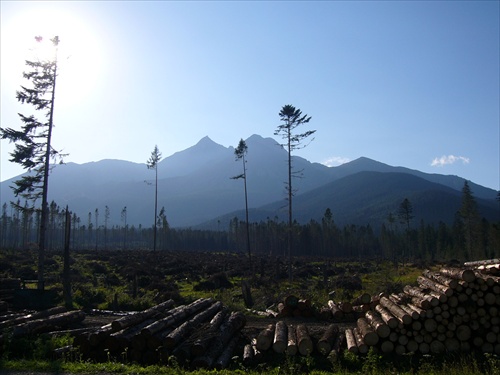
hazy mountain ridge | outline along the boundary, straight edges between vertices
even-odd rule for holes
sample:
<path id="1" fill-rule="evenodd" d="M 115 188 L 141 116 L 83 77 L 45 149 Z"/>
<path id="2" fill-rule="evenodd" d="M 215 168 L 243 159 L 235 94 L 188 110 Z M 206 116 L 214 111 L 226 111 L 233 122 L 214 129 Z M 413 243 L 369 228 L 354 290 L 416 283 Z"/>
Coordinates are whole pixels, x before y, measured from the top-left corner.
<path id="1" fill-rule="evenodd" d="M 302 172 L 303 178 L 293 180 L 293 187 L 297 192 L 294 202 L 294 217 L 301 222 L 321 218 L 326 208 L 331 208 L 336 222 L 348 224 L 379 223 L 406 197 L 412 201 L 415 211 L 422 210 L 422 218 L 433 220 L 441 214 L 443 222 L 448 220 L 450 210 L 440 207 L 441 201 L 450 206 L 456 206 L 451 201 L 459 200 L 464 180 L 459 177 L 425 173 L 401 167 L 394 167 L 363 157 L 337 167 L 329 167 L 294 156 L 294 169 Z M 230 179 L 242 172 L 242 162 L 235 160 L 234 147 L 224 147 L 214 142 L 208 137 L 204 137 L 195 145 L 161 160 L 158 166 L 159 184 L 159 209 L 164 205 L 170 226 L 195 226 L 201 224 L 212 226 L 226 216 L 239 216 L 244 206 L 243 181 Z M 74 163 L 54 166 L 49 182 L 49 200 L 53 200 L 62 207 L 67 205 L 82 218 L 82 224 L 86 224 L 89 211 L 93 214 L 97 207 L 103 213 L 106 205 L 111 209 L 110 225 L 120 225 L 120 214 L 123 207 L 127 206 L 128 224 L 148 226 L 153 222 L 154 202 L 154 172 L 147 169 L 146 164 L 110 159 L 78 165 Z M 258 221 L 281 215 L 280 207 L 286 207 L 285 194 L 285 182 L 287 178 L 287 153 L 274 139 L 253 135 L 246 140 L 248 148 L 247 164 L 248 202 L 252 209 L 250 219 Z M 480 206 L 491 217 L 490 206 L 495 207 L 496 191 L 470 182 L 470 186 L 476 199 L 481 200 Z M 17 177 L 0 183 L 1 204 L 15 199 L 9 186 Z M 417 202 L 422 202 L 422 207 L 417 206 Z"/>

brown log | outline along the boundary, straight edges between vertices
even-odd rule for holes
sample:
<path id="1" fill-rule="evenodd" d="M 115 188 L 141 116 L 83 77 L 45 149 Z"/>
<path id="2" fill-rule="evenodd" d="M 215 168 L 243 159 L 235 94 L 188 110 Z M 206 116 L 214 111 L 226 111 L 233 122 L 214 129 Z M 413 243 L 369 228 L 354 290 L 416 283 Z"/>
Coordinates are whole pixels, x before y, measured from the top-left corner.
<path id="1" fill-rule="evenodd" d="M 112 333 L 105 341 L 106 347 L 113 353 L 119 352 L 127 347 L 131 346 L 131 343 L 134 336 L 139 335 L 143 327 L 147 325 L 152 323 L 155 319 L 148 319 L 133 326 L 130 326 L 119 331 Z M 143 341 L 142 346 L 137 343 L 136 345 L 136 349 L 142 352 L 146 344 Z"/>
<path id="2" fill-rule="evenodd" d="M 355 337 L 352 329 L 348 328 L 345 331 L 345 335 L 347 347 L 347 349 L 350 353 L 357 354 L 359 351 Z"/>
<path id="3" fill-rule="evenodd" d="M 59 306 L 52 308 L 38 312 L 27 314 L 17 317 L 13 319 L 7 320 L 0 323 L 0 330 L 6 327 L 10 327 L 12 326 L 21 324 L 30 321 L 40 319 L 54 315 L 60 314 L 66 312 L 66 308 L 62 306 Z"/>
<path id="4" fill-rule="evenodd" d="M 358 331 L 362 337 L 364 342 L 369 346 L 374 346 L 378 343 L 379 339 L 378 335 L 373 329 L 365 318 L 359 318 L 357 321 L 357 327 Z"/>
<path id="5" fill-rule="evenodd" d="M 206 330 L 203 336 L 198 338 L 192 343 L 191 348 L 191 352 L 194 357 L 202 356 L 206 351 L 210 343 L 215 336 L 219 334 L 219 330 L 221 326 L 224 322 L 228 313 L 227 308 L 223 308 L 214 316 L 208 325 Z"/>
<path id="6" fill-rule="evenodd" d="M 418 276 L 417 281 L 422 288 L 426 289 L 430 289 L 437 292 L 444 294 L 448 297 L 452 295 L 453 293 L 453 289 L 447 286 L 441 284 L 426 277 L 422 276 Z"/>
<path id="7" fill-rule="evenodd" d="M 357 306 L 361 305 L 370 304 L 371 300 L 371 295 L 367 293 L 363 293 L 354 299 L 351 304 L 353 305 L 351 306 Z"/>
<path id="8" fill-rule="evenodd" d="M 204 299 L 206 298 L 201 298 L 186 306 L 182 305 L 175 308 L 165 313 L 166 316 L 143 328 L 142 333 L 144 335 L 152 335 L 160 331 L 164 330 L 168 327 L 179 324 L 182 321 L 204 308 L 210 306 L 213 302 L 212 298 Z"/>
<path id="9" fill-rule="evenodd" d="M 294 326 L 290 325 L 288 328 L 287 333 L 287 343 L 286 354 L 290 356 L 292 356 L 296 355 L 298 351 L 297 342 L 296 331 Z"/>
<path id="10" fill-rule="evenodd" d="M 240 312 L 233 312 L 225 322 L 221 326 L 219 330 L 219 335 L 214 338 L 208 350 L 204 355 L 196 357 L 191 363 L 195 367 L 210 368 L 219 357 L 229 342 L 237 332 L 243 328 L 246 323 L 246 317 Z"/>
<path id="11" fill-rule="evenodd" d="M 412 297 L 415 297 L 419 299 L 419 303 L 418 301 L 412 298 L 412 303 L 424 309 L 426 309 L 432 305 L 436 305 L 440 302 L 434 297 L 430 296 L 422 291 L 420 288 L 407 285 L 403 288 L 404 292 L 405 293 Z M 423 302 L 426 301 L 428 302 Z"/>
<path id="12" fill-rule="evenodd" d="M 55 326 L 61 327 L 62 326 L 66 326 L 70 324 L 83 321 L 85 318 L 85 313 L 81 311 L 71 311 L 49 316 L 45 318 L 38 319 L 26 322 L 18 325 L 14 327 L 12 334 L 13 337 L 18 337 L 26 335 L 34 334 L 38 334 L 46 332 L 53 330 Z"/>
<path id="13" fill-rule="evenodd" d="M 346 301 L 343 301 L 338 304 L 338 305 L 340 309 L 341 309 L 343 313 L 347 314 L 352 312 L 352 305 L 350 302 Z"/>
<path id="14" fill-rule="evenodd" d="M 326 306 L 322 306 L 319 312 L 319 319 L 324 320 L 330 320 L 332 317 L 332 313 L 330 308 Z"/>
<path id="15" fill-rule="evenodd" d="M 394 351 L 394 344 L 392 341 L 388 340 L 383 340 L 380 345 L 380 349 L 382 352 L 383 353 L 390 353 Z"/>
<path id="16" fill-rule="evenodd" d="M 464 267 L 469 268 L 473 268 L 478 266 L 482 266 L 496 264 L 500 264 L 500 259 L 496 258 L 497 259 L 489 259 L 485 260 L 473 261 L 466 262 L 464 263 Z"/>
<path id="17" fill-rule="evenodd" d="M 380 338 L 387 338 L 389 335 L 391 330 L 387 324 L 386 324 L 378 313 L 374 311 L 368 311 L 364 314 L 366 319 L 377 334 Z"/>
<path id="18" fill-rule="evenodd" d="M 389 310 L 380 305 L 376 305 L 375 309 L 380 315 L 383 320 L 389 327 L 389 328 L 394 329 L 398 326 L 399 322 L 399 321 L 395 316 L 391 314 Z"/>
<path id="19" fill-rule="evenodd" d="M 429 295 L 438 299 L 439 303 L 443 304 L 447 302 L 449 297 L 450 298 L 454 296 L 452 296 L 448 297 L 447 295 L 443 293 L 430 290 L 429 293 Z"/>
<path id="20" fill-rule="evenodd" d="M 416 320 L 420 318 L 420 314 L 419 313 L 408 306 L 406 305 L 398 305 L 401 309 L 405 311 L 413 320 Z"/>
<path id="21" fill-rule="evenodd" d="M 135 325 L 143 321 L 152 317 L 160 317 L 162 312 L 170 308 L 174 305 L 174 301 L 171 299 L 161 303 L 150 308 L 136 313 L 131 315 L 124 316 L 112 322 L 112 327 L 115 332 L 122 330 L 125 328 Z"/>
<path id="22" fill-rule="evenodd" d="M 102 342 L 113 332 L 112 328 L 111 323 L 110 323 L 103 326 L 102 326 L 89 334 L 88 339 L 89 337 L 89 342 L 91 346 L 96 346 L 101 342 Z"/>
<path id="23" fill-rule="evenodd" d="M 424 318 L 426 313 L 427 312 L 423 309 L 411 303 L 408 303 L 407 306 L 418 313 L 420 318 Z"/>
<path id="24" fill-rule="evenodd" d="M 306 356 L 311 354 L 314 348 L 313 343 L 309 334 L 309 332 L 306 325 L 304 324 L 299 324 L 296 328 L 296 334 L 297 338 L 298 350 L 300 354 Z"/>
<path id="25" fill-rule="evenodd" d="M 257 337 L 257 341 L 256 346 L 258 350 L 262 351 L 266 351 L 271 348 L 272 345 L 274 340 L 274 334 L 275 328 L 274 324 L 269 324 L 265 329 L 261 330 Z"/>
<path id="26" fill-rule="evenodd" d="M 236 334 L 231 339 L 218 358 L 215 363 L 215 367 L 217 370 L 221 370 L 227 367 L 233 354 L 233 352 L 235 348 L 239 338 Z"/>
<path id="27" fill-rule="evenodd" d="M 455 268 L 450 267 L 448 268 L 441 268 L 439 272 L 442 275 L 451 278 L 465 281 L 469 283 L 475 281 L 476 277 L 473 270 L 469 269 L 465 269 Z"/>
<path id="28" fill-rule="evenodd" d="M 168 349 L 172 349 L 184 339 L 188 337 L 199 325 L 213 318 L 218 311 L 222 308 L 222 302 L 217 301 L 204 311 L 197 313 L 194 317 L 187 321 L 183 323 L 172 331 L 165 337 L 163 341 L 163 345 Z"/>
<path id="29" fill-rule="evenodd" d="M 406 325 L 411 324 L 412 320 L 411 316 L 408 314 L 397 305 L 384 296 L 380 300 L 380 305 L 384 307 L 402 323 Z"/>
<path id="30" fill-rule="evenodd" d="M 280 354 L 284 353 L 287 347 L 288 335 L 288 331 L 286 323 L 283 321 L 279 321 L 276 323 L 273 342 L 272 347 L 275 352 Z"/>
<path id="31" fill-rule="evenodd" d="M 334 319 L 342 319 L 344 315 L 344 313 L 341 309 L 334 301 L 330 300 L 328 302 L 328 307 L 330 308 L 332 315 Z"/>
<path id="32" fill-rule="evenodd" d="M 339 356 L 344 345 L 345 337 L 345 333 L 339 333 L 332 347 L 332 349 L 328 355 L 327 358 L 330 363 L 335 364 L 339 361 Z"/>
<path id="33" fill-rule="evenodd" d="M 297 307 L 299 300 L 296 296 L 292 295 L 288 295 L 285 299 L 284 302 L 285 306 L 289 306 L 293 308 Z"/>
<path id="34" fill-rule="evenodd" d="M 323 355 L 328 355 L 332 349 L 339 332 L 338 326 L 331 323 L 326 329 L 318 341 L 317 346 L 318 351 Z"/>
<path id="35" fill-rule="evenodd" d="M 453 289 L 456 289 L 459 284 L 458 285 L 458 280 L 440 274 L 429 270 L 424 270 L 422 273 L 423 276 L 435 281 L 441 284 L 449 287 Z"/>
<path id="36" fill-rule="evenodd" d="M 354 328 L 353 330 L 354 338 L 355 338 L 359 353 L 361 354 L 365 354 L 367 353 L 369 349 L 365 342 L 364 341 L 362 336 L 357 328 Z"/>
<path id="37" fill-rule="evenodd" d="M 470 327 L 466 325 L 461 325 L 457 327 L 456 332 L 456 338 L 461 341 L 468 341 L 471 337 L 472 333 Z"/>
<path id="38" fill-rule="evenodd" d="M 253 363 L 254 359 L 254 350 L 251 344 L 247 344 L 244 346 L 243 355 L 243 364 L 248 366 L 249 365 Z"/>

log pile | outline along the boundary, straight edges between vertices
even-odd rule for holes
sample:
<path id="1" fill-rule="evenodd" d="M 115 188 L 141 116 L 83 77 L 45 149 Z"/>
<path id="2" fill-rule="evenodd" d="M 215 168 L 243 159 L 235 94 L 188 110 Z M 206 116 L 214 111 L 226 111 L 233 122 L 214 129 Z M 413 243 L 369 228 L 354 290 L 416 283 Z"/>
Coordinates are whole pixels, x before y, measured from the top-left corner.
<path id="1" fill-rule="evenodd" d="M 242 313 L 229 313 L 221 302 L 205 298 L 197 300 L 190 304 L 173 307 L 172 301 L 167 301 L 150 309 L 131 315 L 122 317 L 90 332 L 86 332 L 76 337 L 74 344 L 80 351 L 84 358 L 99 361 L 106 361 L 108 355 L 118 359 L 125 358 L 143 364 L 166 363 L 169 358 L 175 357 L 180 364 L 189 364 L 194 367 L 215 368 L 224 368 L 231 357 L 238 338 L 238 334 L 247 321 Z"/>
<path id="2" fill-rule="evenodd" d="M 394 352 L 400 354 L 411 352 L 430 353 L 482 351 L 480 352 L 500 354 L 500 277 L 484 273 L 485 269 L 457 268 L 443 268 L 438 272 L 425 271 L 417 278 L 418 286 L 405 286 L 402 294 L 381 294 L 375 308 L 366 312 L 356 322 L 354 329 L 347 329 L 345 333 L 349 351 L 357 353 L 366 353 L 371 346 L 384 353 Z"/>
<path id="3" fill-rule="evenodd" d="M 276 318 L 280 319 L 287 317 L 312 317 L 315 315 L 315 311 L 313 307 L 310 299 L 300 299 L 293 295 L 288 295 L 283 301 L 278 303 L 277 308 L 277 313 L 273 314 Z"/>
<path id="4" fill-rule="evenodd" d="M 290 356 L 300 355 L 304 356 L 308 356 L 315 353 L 326 356 L 331 360 L 336 360 L 343 349 L 345 337 L 344 333 L 339 331 L 338 325 L 334 324 L 328 325 L 317 340 L 312 337 L 306 324 L 301 323 L 295 324 L 287 323 L 283 320 L 279 320 L 274 324 L 270 324 L 262 330 L 259 333 L 251 342 L 246 344 L 243 351 L 243 363 L 248 364 L 254 364 L 262 359 L 265 354 L 270 354 L 275 353 Z"/>

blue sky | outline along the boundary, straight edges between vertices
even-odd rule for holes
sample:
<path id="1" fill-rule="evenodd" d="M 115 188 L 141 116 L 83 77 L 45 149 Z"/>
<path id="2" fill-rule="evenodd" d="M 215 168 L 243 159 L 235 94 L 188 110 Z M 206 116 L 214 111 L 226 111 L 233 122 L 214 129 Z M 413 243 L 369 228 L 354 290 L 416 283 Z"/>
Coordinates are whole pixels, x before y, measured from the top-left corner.
<path id="1" fill-rule="evenodd" d="M 500 52 L 499 1 L 388 2 L 336 1 L 209 1 L 173 2 L 147 1 L 19 2 L 1 1 L 1 116 L 1 127 L 21 127 L 16 113 L 29 111 L 15 101 L 15 92 L 23 82 L 24 59 L 35 35 L 59 35 L 61 39 L 60 72 L 57 82 L 53 146 L 70 154 L 64 161 L 80 163 L 105 159 L 119 159 L 145 163 L 156 143 L 165 157 L 192 146 L 205 136 L 224 146 L 236 146 L 240 138 L 247 138 L 253 134 L 279 139 L 273 134 L 279 123 L 278 113 L 283 105 L 292 104 L 313 118 L 306 128 L 317 130 L 314 141 L 295 153 L 312 161 L 334 166 L 364 156 L 390 165 L 407 167 L 430 173 L 453 174 L 494 189 L 500 189 Z M 8 160 L 13 146 L 2 140 L 0 181 L 24 172 Z"/>

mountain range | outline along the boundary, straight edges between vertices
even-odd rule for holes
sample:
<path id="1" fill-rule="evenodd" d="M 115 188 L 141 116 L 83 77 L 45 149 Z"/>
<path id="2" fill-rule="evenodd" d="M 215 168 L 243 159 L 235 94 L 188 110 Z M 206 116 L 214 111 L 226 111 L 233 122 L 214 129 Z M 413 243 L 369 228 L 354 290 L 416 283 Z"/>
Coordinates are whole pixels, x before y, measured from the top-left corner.
<path id="1" fill-rule="evenodd" d="M 293 201 L 295 219 L 302 223 L 322 218 L 326 209 L 331 208 L 336 225 L 371 225 L 378 229 L 391 213 L 395 214 L 405 197 L 412 203 L 415 222 L 436 223 L 440 221 L 451 223 L 461 204 L 461 192 L 465 180 L 457 176 L 425 173 L 402 167 L 395 167 L 363 157 L 336 167 L 328 167 L 318 163 L 312 163 L 301 157 L 293 156 L 293 169 L 301 176 L 292 182 L 295 193 Z M 175 227 L 225 229 L 230 219 L 235 217 L 244 218 L 244 194 L 243 181 L 230 178 L 242 173 L 242 160 L 236 161 L 233 147 L 225 147 L 214 142 L 206 136 L 195 145 L 161 160 L 158 165 L 158 209 L 164 207 L 169 225 Z M 53 200 L 61 207 L 67 206 L 81 218 L 81 224 L 86 224 L 89 212 L 94 214 L 96 207 L 101 214 L 101 224 L 106 205 L 110 210 L 110 225 L 121 225 L 121 210 L 127 206 L 127 224 L 132 225 L 152 226 L 154 214 L 154 171 L 148 170 L 145 163 L 136 163 L 120 160 L 103 160 L 81 164 L 71 163 L 54 166 L 49 179 L 49 201 Z M 253 135 L 245 141 L 248 147 L 246 158 L 249 217 L 250 222 L 272 219 L 286 220 L 287 152 L 274 139 Z M 491 222 L 500 220 L 497 192 L 469 181 L 469 185 L 477 202 L 480 214 Z M 10 187 L 19 176 L 0 183 L 1 203 L 17 200 Z"/>

